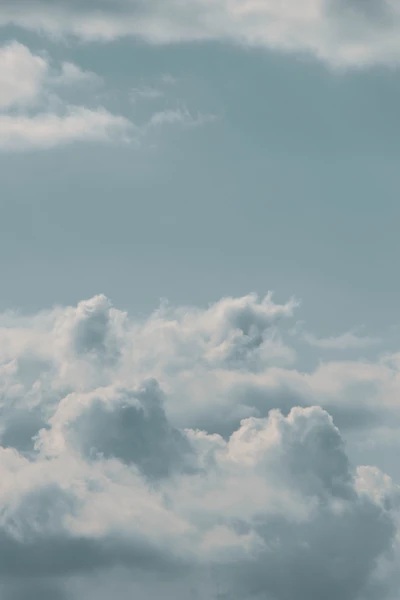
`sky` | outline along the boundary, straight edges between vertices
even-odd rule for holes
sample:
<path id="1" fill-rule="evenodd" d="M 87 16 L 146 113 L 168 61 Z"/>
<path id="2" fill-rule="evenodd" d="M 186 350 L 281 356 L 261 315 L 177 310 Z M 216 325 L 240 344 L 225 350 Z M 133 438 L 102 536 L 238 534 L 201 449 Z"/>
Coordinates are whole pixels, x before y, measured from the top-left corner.
<path id="1" fill-rule="evenodd" d="M 310 600 L 398 600 L 400 545 L 400 343 L 398 256 L 400 217 L 399 190 L 400 6 L 392 0 L 133 0 L 2 0 L 0 7 L 0 484 L 0 600 L 159 600 Z"/>

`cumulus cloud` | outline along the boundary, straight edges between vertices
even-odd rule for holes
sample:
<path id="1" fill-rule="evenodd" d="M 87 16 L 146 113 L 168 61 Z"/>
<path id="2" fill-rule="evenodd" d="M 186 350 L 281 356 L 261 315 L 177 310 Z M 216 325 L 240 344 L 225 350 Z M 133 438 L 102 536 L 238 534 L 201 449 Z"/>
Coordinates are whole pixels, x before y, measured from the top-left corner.
<path id="1" fill-rule="evenodd" d="M 76 106 L 59 97 L 59 91 L 73 88 L 77 85 L 99 83 L 100 79 L 93 73 L 85 72 L 72 63 L 64 62 L 58 67 L 54 67 L 47 57 L 34 54 L 25 46 L 15 41 L 0 47 L 0 149 L 23 150 L 37 148 L 50 148 L 78 141 L 95 141 L 102 142 L 116 140 L 127 140 L 133 126 L 127 118 L 112 113 L 103 108 L 94 107 Z"/>
<path id="2" fill-rule="evenodd" d="M 163 407 L 163 397 L 156 381 L 147 381 L 138 390 L 110 387 L 84 394 L 70 394 L 60 403 L 56 412 L 49 421 L 50 429 L 42 431 L 38 439 L 38 448 L 50 456 L 56 455 L 68 445 L 71 452 L 78 448 L 87 459 L 106 458 L 117 458 L 123 463 L 136 465 L 146 477 L 162 477 L 168 475 L 175 467 L 182 465 L 186 454 L 191 451 L 185 436 L 168 422 Z"/>
<path id="3" fill-rule="evenodd" d="M 352 428 L 343 416 L 350 405 L 359 417 L 367 404 L 375 416 L 385 405 L 392 421 L 397 407 L 389 392 L 397 389 L 399 360 L 388 356 L 370 367 L 362 363 L 328 363 L 307 374 L 294 370 L 295 353 L 285 343 L 281 322 L 292 319 L 297 303 L 276 304 L 270 294 L 263 298 L 253 294 L 240 298 L 225 298 L 204 309 L 163 305 L 145 320 L 137 320 L 113 307 L 110 301 L 101 295 L 72 307 L 59 307 L 30 317 L 11 313 L 0 314 L 0 503 L 0 592 L 4 598 L 52 597 L 73 600 L 84 598 L 132 597 L 187 599 L 194 591 L 204 600 L 223 592 L 229 597 L 283 599 L 319 597 L 344 600 L 390 597 L 396 586 L 395 562 L 398 551 L 399 487 L 376 467 L 356 467 L 346 445 L 352 438 Z M 362 401 L 351 395 L 359 382 L 364 388 L 367 380 L 382 393 L 379 403 L 373 395 Z M 374 436 L 374 419 L 365 425 Z"/>
<path id="4" fill-rule="evenodd" d="M 189 0 L 183 3 L 179 0 L 95 0 L 90 2 L 77 0 L 3 0 L 0 10 L 0 23 L 4 25 L 12 24 L 32 30 L 44 31 L 51 35 L 73 34 L 85 39 L 113 39 L 123 36 L 134 36 L 154 44 L 209 40 L 223 40 L 239 44 L 263 47 L 276 51 L 309 54 L 334 66 L 355 67 L 380 64 L 391 65 L 398 64 L 400 59 L 399 31 L 400 25 L 400 9 L 395 2 L 388 0 L 365 1 L 357 0 L 304 0 L 300 3 L 295 0 L 218 0 L 211 2 L 207 0 Z"/>
<path id="5" fill-rule="evenodd" d="M 33 55 L 28 48 L 16 42 L 13 42 L 0 48 L 0 109 L 4 109 L 12 107 L 16 105 L 24 105 L 29 104 L 37 100 L 48 72 L 48 66 L 46 61 L 42 57 Z"/>

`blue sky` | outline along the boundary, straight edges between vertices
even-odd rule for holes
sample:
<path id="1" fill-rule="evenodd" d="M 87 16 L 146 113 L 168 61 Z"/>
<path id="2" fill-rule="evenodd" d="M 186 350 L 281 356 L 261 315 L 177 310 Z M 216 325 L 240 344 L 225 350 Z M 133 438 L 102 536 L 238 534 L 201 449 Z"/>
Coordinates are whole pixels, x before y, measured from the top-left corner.
<path id="1" fill-rule="evenodd" d="M 45 37 L 19 34 L 24 41 L 28 36 L 34 52 L 46 52 L 55 64 L 68 60 L 102 77 L 104 83 L 77 92 L 92 107 L 104 99 L 106 106 L 139 126 L 157 112 L 187 110 L 201 121 L 195 126 L 177 121 L 154 128 L 136 144 L 96 143 L 84 140 L 65 145 L 58 141 L 50 151 L 40 148 L 3 153 L 1 167 L 4 210 L 1 235 L 3 265 L 6 282 L 1 307 L 19 307 L 27 311 L 60 302 L 73 302 L 103 290 L 126 308 L 143 311 L 155 307 L 163 295 L 177 303 L 207 303 L 224 295 L 273 290 L 284 296 L 295 294 L 303 299 L 303 315 L 314 327 L 332 335 L 338 329 L 365 326 L 386 331 L 397 324 L 397 283 L 394 274 L 396 256 L 398 204 L 396 200 L 398 129 L 396 114 L 398 88 L 396 72 L 385 67 L 339 72 L 309 57 L 287 56 L 258 49 L 243 49 L 216 43 L 155 48 L 128 39 L 104 45 L 66 42 L 50 43 Z M 16 31 L 3 29 L 4 40 L 16 37 Z M 375 310 L 385 294 L 385 311 Z M 164 85 L 162 76 L 169 75 L 176 81 Z"/>
<path id="2" fill-rule="evenodd" d="M 0 481 L 0 553 L 5 557 L 0 572 L 0 598 L 7 600 L 68 600 L 122 598 L 212 600 L 218 591 L 240 600 L 369 600 L 398 598 L 400 373 L 397 258 L 399 250 L 399 119 L 400 9 L 390 0 L 213 0 L 3 0 L 0 7 L 0 275 Z"/>

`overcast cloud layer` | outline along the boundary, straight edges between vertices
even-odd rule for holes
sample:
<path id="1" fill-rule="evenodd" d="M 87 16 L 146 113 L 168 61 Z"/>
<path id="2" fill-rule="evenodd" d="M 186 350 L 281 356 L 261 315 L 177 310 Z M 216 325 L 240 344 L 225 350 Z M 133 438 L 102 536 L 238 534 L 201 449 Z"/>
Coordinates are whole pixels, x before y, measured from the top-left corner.
<path id="1" fill-rule="evenodd" d="M 50 35 L 74 34 L 85 39 L 102 39 L 109 40 L 124 36 L 133 36 L 157 44 L 205 40 L 220 40 L 281 51 L 310 54 L 334 66 L 352 67 L 379 64 L 394 65 L 400 62 L 400 5 L 392 0 L 274 0 L 146 0 L 3 0 L 0 9 L 0 23 L 17 25 L 32 30 L 43 31 Z"/>
<path id="2" fill-rule="evenodd" d="M 112 307 L 108 299 L 100 295 L 73 307 L 59 308 L 30 317 L 9 313 L 0 316 L 1 430 L 0 434 L 1 504 L 0 537 L 2 597 L 7 598 L 131 598 L 212 598 L 223 592 L 230 598 L 264 598 L 280 600 L 396 598 L 397 576 L 399 486 L 373 465 L 355 464 L 347 447 L 372 439 L 378 446 L 398 432 L 399 358 L 393 355 L 378 362 L 325 362 L 309 375 L 295 370 L 296 352 L 284 341 L 285 322 L 291 323 L 297 302 L 275 305 L 272 297 L 226 298 L 206 309 L 163 307 L 141 322 Z"/>

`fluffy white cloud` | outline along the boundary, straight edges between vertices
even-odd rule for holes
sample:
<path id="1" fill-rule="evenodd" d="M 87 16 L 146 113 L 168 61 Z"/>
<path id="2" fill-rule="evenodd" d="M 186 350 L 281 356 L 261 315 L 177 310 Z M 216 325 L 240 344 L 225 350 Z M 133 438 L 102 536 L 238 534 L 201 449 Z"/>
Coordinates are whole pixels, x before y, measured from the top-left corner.
<path id="1" fill-rule="evenodd" d="M 285 344 L 279 322 L 292 318 L 297 302 L 276 305 L 272 297 L 225 298 L 205 309 L 163 307 L 141 322 L 114 308 L 103 295 L 73 307 L 59 308 L 30 317 L 8 313 L 0 316 L 0 556 L 0 592 L 4 598 L 62 598 L 70 600 L 131 596 L 187 599 L 194 589 L 199 598 L 211 598 L 218 590 L 234 597 L 285 600 L 326 597 L 333 600 L 389 597 L 397 585 L 394 567 L 399 545 L 399 487 L 375 467 L 356 467 L 345 447 L 359 427 L 373 436 L 385 410 L 393 426 L 398 414 L 399 363 L 395 356 L 370 365 L 362 363 L 328 363 L 307 374 L 294 370 L 295 353 Z M 368 381 L 373 390 L 368 397 L 355 394 L 358 384 L 364 392 Z M 361 420 L 356 426 L 348 417 L 349 408 Z M 371 421 L 361 421 L 366 407 L 371 411 Z"/>
<path id="2" fill-rule="evenodd" d="M 45 59 L 39 56 L 33 55 L 28 48 L 21 44 L 14 42 L 0 48 L 0 109 L 29 104 L 36 101 L 41 92 L 44 81 L 48 73 L 48 65 Z"/>
<path id="3" fill-rule="evenodd" d="M 199 40 L 225 40 L 240 44 L 254 45 L 280 51 L 310 54 L 335 66 L 361 66 L 377 64 L 398 65 L 400 58 L 400 6 L 392 0 L 304 0 L 300 3 L 296 0 L 186 0 L 96 0 L 90 1 L 68 0 L 3 0 L 0 9 L 0 23 L 17 25 L 29 29 L 44 31 L 52 35 L 74 34 L 86 39 L 114 39 L 121 36 L 132 35 L 155 44 Z"/>
<path id="4" fill-rule="evenodd" d="M 0 149 L 17 150 L 37 148 L 49 148 L 78 141 L 104 141 L 128 139 L 133 127 L 127 118 L 113 114 L 103 108 L 92 108 L 70 105 L 55 93 L 62 89 L 70 89 L 77 85 L 98 83 L 100 79 L 95 74 L 82 71 L 79 67 L 71 63 L 66 62 L 55 68 L 46 57 L 33 54 L 26 46 L 15 41 L 0 47 Z"/>
<path id="5" fill-rule="evenodd" d="M 49 93 L 54 86 L 61 85 L 68 86 L 80 83 L 98 82 L 100 78 L 93 73 L 82 71 L 77 65 L 67 62 L 63 63 L 59 69 L 54 69 L 45 55 L 41 56 L 31 52 L 29 48 L 18 42 L 14 41 L 0 47 L 0 110 L 15 108 L 28 107 L 44 101 L 43 96 Z"/>
<path id="6" fill-rule="evenodd" d="M 64 114 L 41 113 L 31 116 L 0 115 L 0 148 L 18 150 L 36 148 L 49 148 L 74 142 L 83 141 L 104 141 L 129 139 L 129 131 L 132 126 L 128 119 L 115 115 L 104 109 L 92 110 L 80 106 L 76 107 L 68 107 Z"/>

